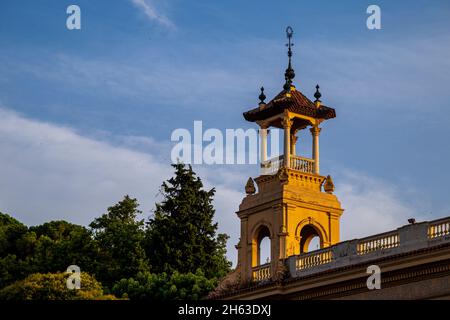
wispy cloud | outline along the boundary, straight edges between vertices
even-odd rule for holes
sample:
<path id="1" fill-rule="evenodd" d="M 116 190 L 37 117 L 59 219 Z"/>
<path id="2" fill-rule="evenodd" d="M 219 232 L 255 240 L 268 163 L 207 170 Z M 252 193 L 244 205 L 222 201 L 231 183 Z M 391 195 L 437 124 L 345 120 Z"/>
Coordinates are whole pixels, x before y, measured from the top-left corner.
<path id="1" fill-rule="evenodd" d="M 174 28 L 174 25 L 172 21 L 164 15 L 159 13 L 158 12 L 152 2 L 153 1 L 147 0 L 131 0 L 131 1 L 137 8 L 141 9 L 147 18 L 160 24 L 166 27 L 170 28 Z"/>
<path id="2" fill-rule="evenodd" d="M 264 83 L 269 98 L 281 90 L 284 58 L 271 58 L 282 56 L 282 50 L 277 42 L 265 39 L 255 39 L 250 44 L 239 41 L 232 43 L 220 43 L 220 53 L 203 44 L 177 44 L 178 53 L 154 47 L 132 53 L 124 59 L 86 59 L 67 54 L 51 54 L 37 62 L 31 62 L 26 59 L 2 58 L 0 51 L 0 74 L 32 74 L 37 78 L 54 81 L 59 85 L 69 84 L 78 91 L 95 89 L 95 95 L 120 96 L 163 104 L 189 108 L 216 105 L 218 101 L 227 101 L 227 105 L 252 103 L 258 87 Z M 300 90 L 311 96 L 318 81 L 323 86 L 324 103 L 337 102 L 347 108 L 361 108 L 375 105 L 379 108 L 390 109 L 395 105 L 396 110 L 421 110 L 432 96 L 435 103 L 427 105 L 427 110 L 441 106 L 450 99 L 444 87 L 450 80 L 449 74 L 441 71 L 450 67 L 446 54 L 449 50 L 449 36 L 437 35 L 432 39 L 403 40 L 398 44 L 379 42 L 338 43 L 308 42 L 301 43 L 294 57 L 295 68 L 298 74 L 295 81 Z M 264 47 L 266 55 L 261 56 L 256 48 Z M 148 4 L 143 0 L 131 0 L 136 3 Z M 306 48 L 315 46 L 316 50 L 312 52 Z M 209 61 L 209 56 L 214 56 L 213 61 Z M 183 55 L 179 54 L 182 45 Z M 42 60 L 51 61 L 48 65 Z"/>
<path id="3" fill-rule="evenodd" d="M 395 229 L 403 225 L 407 224 L 407 219 L 415 217 L 418 221 L 432 220 L 437 218 L 429 214 L 425 214 L 423 209 L 426 205 L 423 197 L 413 190 L 406 190 L 394 184 L 361 172 L 350 171 L 345 169 L 338 180 L 336 193 L 342 204 L 345 210 L 344 214 L 341 219 L 341 239 L 346 240 L 363 237 Z"/>
<path id="4" fill-rule="evenodd" d="M 27 224 L 38 224 L 46 221 L 62 219 L 81 224 L 87 224 L 95 217 L 103 213 L 106 208 L 120 199 L 125 193 L 139 198 L 144 215 L 148 216 L 156 203 L 161 182 L 172 175 L 172 170 L 166 160 L 161 160 L 159 156 L 161 149 L 152 147 L 160 143 L 150 138 L 136 137 L 121 137 L 109 140 L 84 137 L 71 128 L 26 118 L 0 106 L 0 205 L 0 211 L 8 212 Z M 419 214 L 422 197 L 415 195 L 405 195 L 403 189 L 393 184 L 363 173 L 353 173 L 342 169 L 335 173 L 338 198 L 346 210 L 342 219 L 342 239 L 361 237 L 393 229 L 405 224 L 407 219 L 414 216 L 419 220 L 429 220 L 435 217 Z M 231 238 L 228 244 L 228 256 L 236 262 L 236 251 L 234 247 L 239 237 L 239 221 L 235 213 L 244 195 L 244 184 L 249 175 L 255 176 L 258 169 L 239 166 L 201 166 L 195 168 L 207 188 L 215 187 L 217 191 L 215 199 L 216 215 L 220 231 L 229 234 Z M 413 198 L 417 201 L 406 200 Z"/>
<path id="5" fill-rule="evenodd" d="M 143 214 L 142 218 L 150 216 L 155 202 L 159 201 L 159 190 L 162 182 L 172 176 L 173 172 L 168 162 L 159 159 L 161 148 L 153 148 L 157 142 L 150 138 L 138 137 L 119 137 L 107 143 L 104 135 L 101 140 L 86 137 L 81 135 L 71 128 L 26 118 L 16 112 L 0 107 L 0 173 L 0 211 L 11 214 L 16 218 L 29 225 L 40 224 L 47 221 L 63 219 L 75 223 L 86 225 L 96 217 L 102 214 L 109 206 L 118 201 L 126 194 L 138 198 Z M 239 222 L 234 213 L 237 208 L 243 192 L 235 189 L 224 180 L 221 184 L 208 179 L 217 175 L 212 167 L 203 169 L 200 175 L 206 188 L 216 187 L 217 192 L 215 197 L 216 219 L 219 223 L 219 231 L 228 233 L 231 237 L 228 246 L 230 259 L 235 260 L 236 256 L 234 245 L 238 242 Z M 144 145 L 148 147 L 146 152 L 142 151 Z M 224 170 L 223 176 L 228 175 Z"/>
<path id="6" fill-rule="evenodd" d="M 445 88 L 450 79 L 449 73 L 441 70 L 449 70 L 450 63 L 447 57 L 450 50 L 450 38 L 448 34 L 438 33 L 429 37 L 418 36 L 390 41 L 385 39 L 369 41 L 365 39 L 356 40 L 350 43 L 343 41 L 332 43 L 310 40 L 300 44 L 299 55 L 304 56 L 296 60 L 302 64 L 298 73 L 304 80 L 320 81 L 324 89 L 324 99 L 330 98 L 353 106 L 358 109 L 362 106 L 375 105 L 379 108 L 391 109 L 394 105 L 396 109 L 420 111 L 424 104 L 429 104 L 430 97 L 435 98 L 433 108 L 449 101 L 449 97 Z M 306 50 L 311 47 L 315 47 L 321 54 L 317 56 L 316 51 Z"/>

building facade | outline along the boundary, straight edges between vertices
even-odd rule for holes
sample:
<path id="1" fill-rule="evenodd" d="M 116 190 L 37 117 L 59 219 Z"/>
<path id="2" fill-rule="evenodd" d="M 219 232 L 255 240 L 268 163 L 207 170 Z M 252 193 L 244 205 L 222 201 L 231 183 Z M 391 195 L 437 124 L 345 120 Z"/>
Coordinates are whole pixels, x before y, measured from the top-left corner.
<path id="1" fill-rule="evenodd" d="M 292 67 L 292 29 L 288 27 L 288 66 L 285 72 L 285 82 L 282 91 L 269 102 L 265 102 L 264 88 L 261 88 L 260 101 L 257 107 L 244 113 L 245 120 L 258 124 L 260 129 L 261 175 L 255 179 L 249 178 L 245 187 L 246 195 L 236 212 L 240 220 L 240 240 L 236 247 L 238 251 L 238 262 L 236 270 L 225 279 L 209 297 L 219 299 L 389 299 L 450 298 L 450 218 L 427 222 L 417 223 L 413 220 L 407 225 L 396 230 L 362 239 L 340 242 L 340 218 L 344 211 L 334 193 L 334 184 L 330 175 L 325 176 L 320 173 L 319 137 L 325 122 L 337 116 L 335 110 L 322 104 L 320 89 L 317 84 L 314 103 L 293 85 L 295 73 Z M 267 138 L 270 127 L 283 129 L 284 135 L 283 154 L 267 160 Z M 367 284 L 371 266 L 380 271 L 381 287 L 372 289 Z M 311 157 L 296 153 L 296 143 L 301 143 L 305 139 L 311 139 Z M 264 238 L 270 238 L 270 262 L 261 261 L 261 243 Z M 309 245 L 316 236 L 319 240 L 321 249 L 308 252 Z"/>

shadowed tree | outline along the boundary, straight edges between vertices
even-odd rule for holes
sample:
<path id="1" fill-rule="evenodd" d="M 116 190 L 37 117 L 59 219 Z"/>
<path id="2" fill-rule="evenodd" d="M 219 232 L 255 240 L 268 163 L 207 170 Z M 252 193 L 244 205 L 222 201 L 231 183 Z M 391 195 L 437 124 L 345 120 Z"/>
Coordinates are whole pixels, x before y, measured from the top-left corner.
<path id="1" fill-rule="evenodd" d="M 199 269 L 195 274 L 192 273 L 182 274 L 175 272 L 170 275 L 164 273 L 160 274 L 140 273 L 134 278 L 127 279 L 123 279 L 114 285 L 113 292 L 117 297 L 128 298 L 132 300 L 197 300 L 206 295 L 216 287 L 217 283 L 216 279 L 207 279 Z"/>
<path id="2" fill-rule="evenodd" d="M 68 274 L 64 273 L 49 273 L 43 274 L 38 273 L 30 275 L 24 279 L 16 282 L 0 290 L 0 300 L 86 300 L 115 300 L 116 298 L 111 295 L 104 295 L 102 285 L 93 277 L 85 272 L 80 274 L 82 286 L 79 290 L 69 290 L 66 285 Z"/>
<path id="3" fill-rule="evenodd" d="M 33 248 L 34 253 L 33 258 L 33 263 L 35 268 L 34 272 L 39 272 L 43 273 L 50 272 L 64 272 L 68 266 L 75 264 L 83 270 L 91 273 L 95 271 L 96 267 L 96 261 L 98 250 L 96 243 L 92 238 L 92 232 L 85 227 L 77 225 L 64 221 L 51 221 L 42 225 L 30 227 L 30 232 L 27 236 L 27 240 L 23 239 L 21 243 L 22 246 L 26 245 Z"/>
<path id="4" fill-rule="evenodd" d="M 6 214 L 0 213 L 0 288 L 15 281 L 17 279 L 25 277 L 29 272 L 29 267 L 27 263 L 21 260 L 26 257 L 26 251 L 21 250 L 20 239 L 26 236 L 28 229 L 26 226 L 10 216 Z"/>
<path id="5" fill-rule="evenodd" d="M 225 257 L 227 235 L 223 234 L 216 235 L 217 225 L 213 220 L 215 211 L 212 204 L 215 189 L 204 191 L 201 179 L 197 177 L 190 166 L 179 163 L 173 165 L 175 172 L 175 176 L 164 182 L 161 188 L 163 199 L 161 203 L 156 204 L 154 215 L 148 222 L 147 227 L 145 248 L 154 273 L 166 273 L 170 274 L 174 272 L 195 274 L 200 269 L 208 279 L 222 277 L 229 271 L 231 264 Z"/>
<path id="6" fill-rule="evenodd" d="M 141 271 L 148 271 L 149 269 L 145 254 L 141 244 L 144 238 L 144 224 L 143 220 L 137 220 L 137 216 L 141 213 L 138 209 L 139 204 L 136 199 L 131 198 L 127 195 L 124 199 L 115 205 L 108 208 L 108 212 L 100 217 L 95 219 L 90 225 L 94 233 L 94 237 L 99 247 L 98 269 L 95 276 L 105 285 L 111 288 L 113 283 L 123 278 L 129 278 L 134 276 Z"/>
<path id="7" fill-rule="evenodd" d="M 20 251 L 17 247 L 17 242 L 23 235 L 27 233 L 28 229 L 25 225 L 8 215 L 0 212 L 0 257 L 4 257 L 10 254 L 15 255 L 19 255 Z"/>

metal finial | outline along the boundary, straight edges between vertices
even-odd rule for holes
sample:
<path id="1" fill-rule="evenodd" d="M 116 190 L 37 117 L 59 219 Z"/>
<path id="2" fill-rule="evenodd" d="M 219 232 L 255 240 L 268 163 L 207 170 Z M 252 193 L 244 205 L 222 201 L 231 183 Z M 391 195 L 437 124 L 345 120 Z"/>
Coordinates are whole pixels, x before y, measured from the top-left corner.
<path id="1" fill-rule="evenodd" d="M 261 92 L 259 96 L 260 102 L 259 104 L 265 104 L 264 99 L 265 101 L 266 97 L 264 93 L 264 87 L 262 87 L 260 88 Z"/>
<path id="2" fill-rule="evenodd" d="M 294 45 L 291 41 L 294 32 L 293 31 L 292 27 L 288 26 L 286 29 L 286 34 L 288 39 L 288 43 L 286 45 L 288 48 L 288 59 L 289 57 L 288 67 L 285 72 L 285 76 L 286 82 L 283 88 L 287 91 L 288 90 L 289 90 L 292 84 L 292 81 L 295 77 L 295 73 L 293 69 L 291 64 L 292 50 L 292 46 Z"/>
<path id="3" fill-rule="evenodd" d="M 285 74 L 285 83 L 283 87 L 283 88 L 285 91 L 289 91 L 290 89 L 290 84 L 288 79 Z"/>
<path id="4" fill-rule="evenodd" d="M 295 44 L 291 43 L 291 39 L 294 33 L 292 27 L 288 26 L 286 29 L 286 33 L 288 40 L 288 44 L 285 45 L 288 46 L 288 56 L 290 57 L 292 56 L 292 52 L 291 47 Z"/>
<path id="5" fill-rule="evenodd" d="M 319 85 L 316 85 L 316 91 L 314 95 L 314 97 L 317 99 L 314 101 L 318 102 L 316 101 L 320 101 L 321 96 L 322 96 L 319 90 L 320 89 Z"/>

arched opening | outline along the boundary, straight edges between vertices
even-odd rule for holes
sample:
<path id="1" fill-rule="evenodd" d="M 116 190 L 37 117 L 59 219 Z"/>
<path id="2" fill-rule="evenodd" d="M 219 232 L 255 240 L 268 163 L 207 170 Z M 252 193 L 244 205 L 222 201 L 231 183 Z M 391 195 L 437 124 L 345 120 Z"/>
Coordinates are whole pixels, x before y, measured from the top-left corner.
<path id="1" fill-rule="evenodd" d="M 300 233 L 300 253 L 304 253 L 322 248 L 323 248 L 323 240 L 320 233 L 318 231 L 314 226 L 310 225 L 305 225 L 302 229 Z"/>
<path id="2" fill-rule="evenodd" d="M 265 264 L 270 262 L 271 258 L 271 242 L 269 237 L 267 236 L 262 239 L 261 240 L 259 247 L 259 265 Z"/>
<path id="3" fill-rule="evenodd" d="M 320 237 L 318 236 L 314 236 L 311 240 L 308 246 L 307 251 L 308 252 L 314 251 L 320 249 Z"/>
<path id="4" fill-rule="evenodd" d="M 253 259 L 252 263 L 253 267 L 254 267 L 268 263 L 271 259 L 271 246 L 270 231 L 267 226 L 261 226 L 257 231 L 254 236 L 253 243 L 253 250 L 255 250 L 253 254 Z"/>

